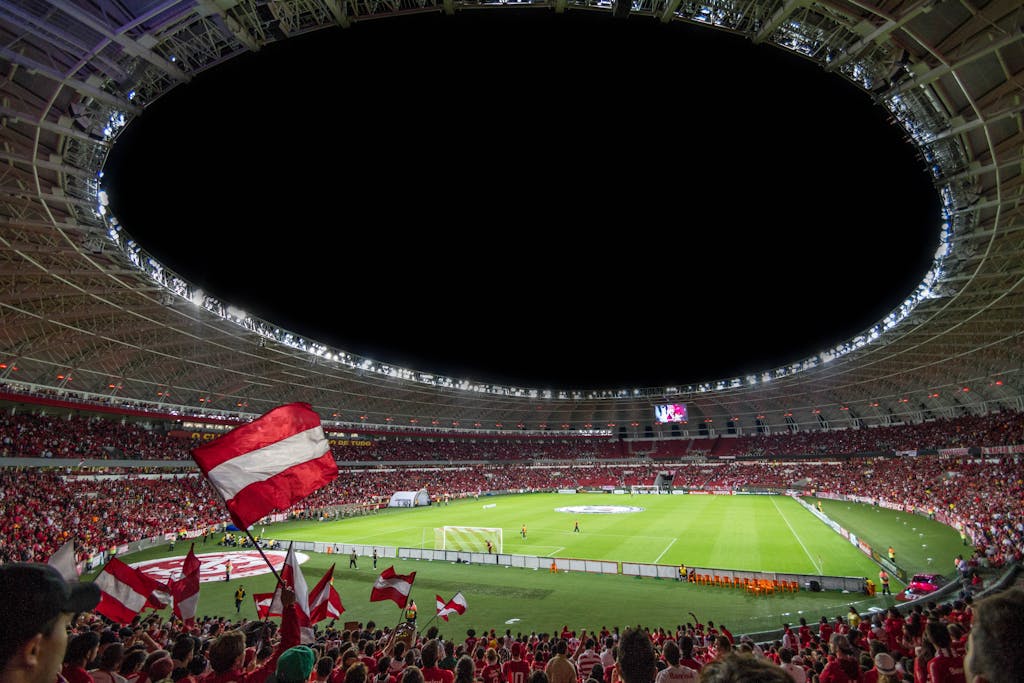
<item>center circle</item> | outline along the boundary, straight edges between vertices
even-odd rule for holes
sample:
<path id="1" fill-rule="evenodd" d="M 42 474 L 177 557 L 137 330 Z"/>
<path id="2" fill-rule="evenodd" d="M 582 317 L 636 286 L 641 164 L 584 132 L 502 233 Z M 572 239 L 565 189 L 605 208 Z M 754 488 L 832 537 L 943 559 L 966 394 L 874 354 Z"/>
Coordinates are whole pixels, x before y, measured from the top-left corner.
<path id="1" fill-rule="evenodd" d="M 643 512 L 644 508 L 635 506 L 595 505 L 580 505 L 576 506 L 567 506 L 554 509 L 558 512 L 573 514 L 626 514 L 638 512 Z"/>

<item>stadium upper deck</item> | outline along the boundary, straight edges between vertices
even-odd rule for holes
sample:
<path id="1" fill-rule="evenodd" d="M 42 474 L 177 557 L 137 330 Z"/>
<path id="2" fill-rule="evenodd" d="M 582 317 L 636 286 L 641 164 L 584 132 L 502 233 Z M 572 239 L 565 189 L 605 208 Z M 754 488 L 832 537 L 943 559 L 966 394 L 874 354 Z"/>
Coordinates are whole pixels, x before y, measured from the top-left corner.
<path id="1" fill-rule="evenodd" d="M 431 430 L 600 431 L 655 436 L 651 407 L 658 402 L 687 402 L 691 420 L 681 429 L 695 436 L 741 431 L 879 425 L 1022 407 L 1020 390 L 1022 321 L 1021 160 L 1024 143 L 1021 103 L 1024 50 L 1019 2 L 783 2 L 760 0 L 748 3 L 642 0 L 632 3 L 556 0 L 528 4 L 564 11 L 586 9 L 651 16 L 718 28 L 804 55 L 863 88 L 896 119 L 927 161 L 943 205 L 942 245 L 930 272 L 905 305 L 856 338 L 791 366 L 699 385 L 547 392 L 526 388 L 474 385 L 362 359 L 243 316 L 228 303 L 211 299 L 155 262 L 105 213 L 98 175 L 119 130 L 165 92 L 224 61 L 293 35 L 379 17 L 490 6 L 487 2 L 282 0 L 275 2 L 182 3 L 38 2 L 15 0 L 0 8 L 4 182 L 0 191 L 0 264 L 4 277 L 0 300 L 0 380 L 22 388 L 189 413 L 261 413 L 285 400 L 308 401 L 326 419 L 346 424 Z"/>

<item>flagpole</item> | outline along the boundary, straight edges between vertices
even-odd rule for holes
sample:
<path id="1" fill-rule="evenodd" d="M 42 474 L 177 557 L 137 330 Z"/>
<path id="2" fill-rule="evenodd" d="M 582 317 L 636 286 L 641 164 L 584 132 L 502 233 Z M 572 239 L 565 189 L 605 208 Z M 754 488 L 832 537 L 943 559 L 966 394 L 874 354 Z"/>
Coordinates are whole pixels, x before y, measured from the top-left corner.
<path id="1" fill-rule="evenodd" d="M 252 535 L 249 529 L 244 529 L 247 536 L 256 548 L 267 564 L 279 584 L 283 584 L 283 581 L 275 568 L 263 551 L 263 550 Z"/>
<path id="2" fill-rule="evenodd" d="M 437 618 L 438 614 L 435 613 L 435 615 L 423 625 L 422 629 L 424 630 Z"/>

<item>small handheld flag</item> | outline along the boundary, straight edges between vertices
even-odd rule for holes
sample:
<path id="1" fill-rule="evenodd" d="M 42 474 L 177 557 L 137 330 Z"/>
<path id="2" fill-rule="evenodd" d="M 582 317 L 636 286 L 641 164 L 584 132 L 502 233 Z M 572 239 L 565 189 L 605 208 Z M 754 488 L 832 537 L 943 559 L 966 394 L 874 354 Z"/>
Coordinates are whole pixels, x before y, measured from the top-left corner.
<path id="1" fill-rule="evenodd" d="M 416 572 L 406 575 L 395 574 L 393 566 L 384 570 L 375 582 L 371 591 L 370 602 L 392 600 L 401 608 L 405 608 Z"/>
<path id="2" fill-rule="evenodd" d="M 110 559 L 95 580 L 101 591 L 101 599 L 95 611 L 120 624 L 128 624 L 146 607 L 161 609 L 169 603 L 168 587 L 164 584 L 123 562 L 115 557 Z"/>
<path id="3" fill-rule="evenodd" d="M 460 615 L 465 613 L 467 604 L 465 599 L 461 592 L 458 592 L 450 601 L 444 602 L 440 595 L 436 595 L 437 607 L 437 616 L 448 622 L 448 616 L 454 613 Z"/>

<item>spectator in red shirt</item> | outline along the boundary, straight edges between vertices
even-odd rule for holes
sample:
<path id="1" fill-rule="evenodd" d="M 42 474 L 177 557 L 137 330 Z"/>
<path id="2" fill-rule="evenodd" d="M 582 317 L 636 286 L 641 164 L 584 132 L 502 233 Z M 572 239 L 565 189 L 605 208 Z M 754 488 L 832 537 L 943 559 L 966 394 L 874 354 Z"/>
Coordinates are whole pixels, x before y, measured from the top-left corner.
<path id="1" fill-rule="evenodd" d="M 68 644 L 61 673 L 68 683 L 95 683 L 93 678 L 86 668 L 89 662 L 93 661 L 98 653 L 100 641 L 100 635 L 93 631 L 87 631 L 75 636 Z"/>
<path id="2" fill-rule="evenodd" d="M 229 631 L 218 637 L 210 646 L 208 653 L 209 660 L 212 670 L 202 677 L 201 683 L 264 683 L 270 674 L 275 672 L 278 660 L 285 651 L 299 644 L 300 638 L 294 591 L 284 590 L 282 594 L 283 615 L 280 629 L 281 641 L 271 656 L 260 666 L 254 670 L 247 671 L 243 667 L 245 655 L 245 635 L 240 631 Z"/>
<path id="3" fill-rule="evenodd" d="M 926 627 L 925 636 L 934 646 L 936 654 L 928 663 L 929 683 L 966 683 L 964 671 L 963 659 L 953 654 L 950 649 L 951 645 L 951 640 L 947 626 L 939 621 L 929 621 Z"/>
<path id="4" fill-rule="evenodd" d="M 421 653 L 421 658 L 423 665 L 421 670 L 425 683 L 454 683 L 454 673 L 449 670 L 443 669 L 437 666 L 440 654 L 440 642 L 436 639 L 430 639 L 423 647 Z"/>

